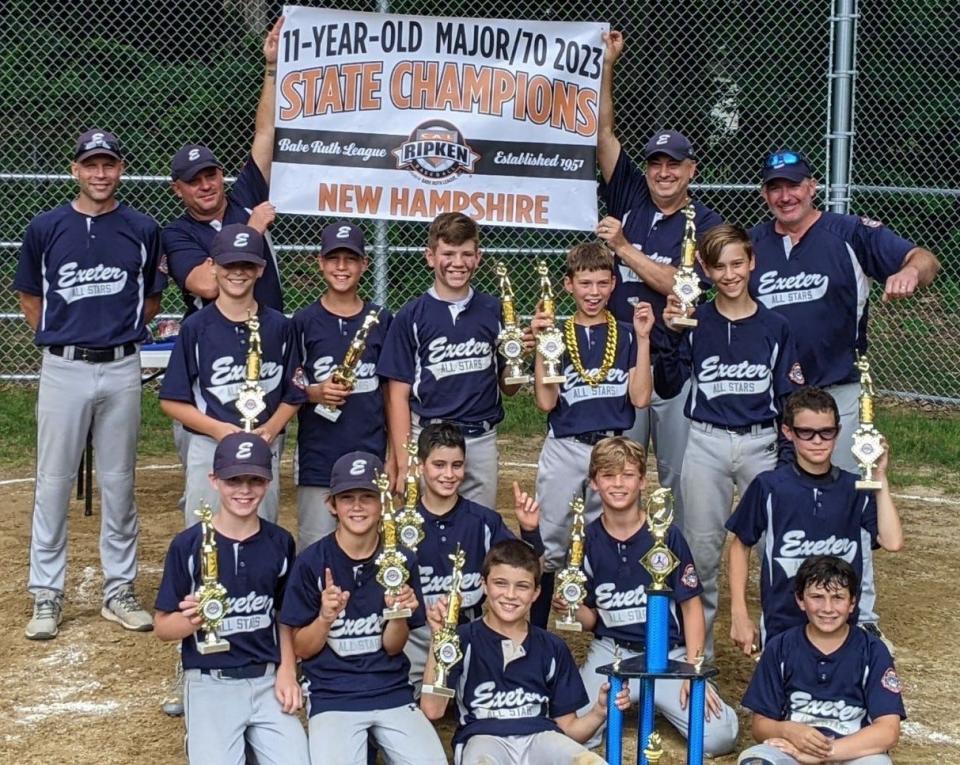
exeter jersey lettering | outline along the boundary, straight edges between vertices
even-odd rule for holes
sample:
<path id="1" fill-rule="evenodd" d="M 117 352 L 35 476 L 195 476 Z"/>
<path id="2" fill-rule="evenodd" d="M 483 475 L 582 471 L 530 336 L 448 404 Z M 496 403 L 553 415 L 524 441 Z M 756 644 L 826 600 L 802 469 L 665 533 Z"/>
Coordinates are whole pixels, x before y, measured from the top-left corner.
<path id="1" fill-rule="evenodd" d="M 144 340 L 146 336 L 144 317 L 146 298 L 161 293 L 166 284 L 166 276 L 160 271 L 161 255 L 159 229 L 155 221 L 123 204 L 106 213 L 92 217 L 76 211 L 70 203 L 34 217 L 25 234 L 12 289 L 42 298 L 40 319 L 35 336 L 36 345 L 79 345 L 89 347 L 110 347 Z"/>
<path id="2" fill-rule="evenodd" d="M 766 534 L 761 567 L 761 596 L 762 624 L 766 638 L 807 621 L 793 598 L 794 579 L 801 564 L 812 555 L 831 555 L 843 558 L 862 576 L 863 552 L 861 548 L 861 529 L 865 529 L 875 539 L 878 532 L 876 500 L 873 493 L 855 489 L 856 476 L 835 467 L 825 477 L 815 477 L 802 473 L 796 464 L 787 464 L 758 475 L 746 490 L 736 510 L 727 521 L 726 528 L 737 536 L 744 545 L 753 546 Z"/>
<path id="3" fill-rule="evenodd" d="M 422 419 L 447 419 L 465 423 L 498 422 L 504 417 L 499 390 L 499 368 L 496 343 L 500 328 L 500 304 L 495 298 L 475 291 L 462 307 L 442 300 L 428 292 L 409 302 L 399 311 L 388 332 L 379 365 L 380 375 L 411 384 L 411 410 Z"/>
<path id="4" fill-rule="evenodd" d="M 617 345 L 613 364 L 604 381 L 593 387 L 585 382 L 571 364 L 569 352 L 565 351 L 561 361 L 565 381 L 561 385 L 557 404 L 548 416 L 549 433 L 560 438 L 600 430 L 626 430 L 633 426 L 635 410 L 629 398 L 629 372 L 635 366 L 637 353 L 636 342 L 631 325 L 618 322 Z M 602 363 L 608 334 L 606 323 L 587 327 L 579 325 L 575 327 L 581 361 L 588 373 L 597 374 Z"/>
<path id="5" fill-rule="evenodd" d="M 318 415 L 313 404 L 306 404 L 299 409 L 298 456 L 298 484 L 304 486 L 329 486 L 331 469 L 338 456 L 350 451 L 366 451 L 384 458 L 386 449 L 384 402 L 378 364 L 392 316 L 389 311 L 372 303 L 366 303 L 357 315 L 346 318 L 333 315 L 318 300 L 293 316 L 293 325 L 300 361 L 307 383 L 314 384 L 326 380 L 343 361 L 349 346 L 367 315 L 374 309 L 378 310 L 379 323 L 371 330 L 357 370 L 353 391 L 341 408 L 341 417 L 335 422 Z"/>
<path id="6" fill-rule="evenodd" d="M 586 605 L 597 610 L 599 619 L 593 633 L 597 636 L 632 642 L 643 642 L 645 638 L 647 614 L 647 589 L 653 581 L 640 561 L 655 542 L 646 525 L 626 541 L 617 540 L 608 533 L 600 518 L 589 524 L 586 529 L 584 571 L 587 577 L 587 590 Z M 668 531 L 665 542 L 681 562 L 666 581 L 673 591 L 669 608 L 669 644 L 671 648 L 681 645 L 685 642 L 676 605 L 701 594 L 702 586 L 690 550 L 679 529 L 674 525 Z"/>
<path id="7" fill-rule="evenodd" d="M 281 622 L 295 628 L 311 624 L 318 617 L 326 569 L 330 568 L 335 583 L 350 594 L 346 607 L 330 628 L 325 646 L 315 655 L 304 660 L 302 665 L 310 697 L 309 712 L 310 716 L 326 711 L 363 711 L 392 708 L 413 702 L 413 691 L 408 681 L 409 663 L 403 652 L 391 657 L 383 647 L 382 638 L 386 623 L 381 613 L 385 607 L 384 589 L 376 580 L 375 556 L 364 560 L 351 559 L 337 544 L 335 535 L 331 534 L 306 548 L 297 559 L 294 565 L 281 614 Z M 411 629 L 425 625 L 423 600 L 416 577 L 411 577 L 409 584 L 413 587 L 420 605 L 407 622 Z M 416 571 L 416 559 L 405 552 L 409 572 Z"/>
<path id="8" fill-rule="evenodd" d="M 655 380 L 660 396 L 670 397 L 679 392 L 687 376 L 691 376 L 691 385 L 685 409 L 687 418 L 719 426 L 739 427 L 768 422 L 778 417 L 781 399 L 804 384 L 804 375 L 797 353 L 791 328 L 784 318 L 758 304 L 756 312 L 747 318 L 734 321 L 723 316 L 712 301 L 697 307 L 698 327 L 679 335 L 675 334 L 669 339 L 676 351 L 660 353 L 655 363 Z"/>
<path id="9" fill-rule="evenodd" d="M 244 322 L 234 322 L 223 315 L 214 302 L 185 320 L 169 361 L 159 394 L 160 398 L 193 404 L 201 411 L 218 420 L 240 425 L 241 421 L 235 402 L 245 378 L 249 331 Z M 262 350 L 260 383 L 265 391 L 266 410 L 259 417 L 259 424 L 267 422 L 281 402 L 298 405 L 305 401 L 305 394 L 293 382 L 296 370 L 297 355 L 291 321 L 278 312 L 263 306 L 259 313 Z"/>
<path id="10" fill-rule="evenodd" d="M 632 162 L 625 151 L 621 150 L 614 172 L 609 183 L 601 183 L 600 193 L 607 206 L 608 213 L 621 221 L 626 239 L 656 263 L 674 266 L 679 266 L 685 221 L 682 210 L 664 217 L 651 198 L 644 172 Z M 666 302 L 666 297 L 647 285 L 619 256 L 615 256 L 617 282 L 609 303 L 610 309 L 619 320 L 632 323 L 633 307 L 629 300 L 634 299 L 651 303 L 657 324 L 662 325 L 662 315 Z M 694 200 L 696 229 L 698 240 L 711 228 L 723 222 L 718 213 Z"/>
<path id="11" fill-rule="evenodd" d="M 903 720 L 906 716 L 901 695 L 901 683 L 889 652 L 879 639 L 855 627 L 849 627 L 849 634 L 840 648 L 830 654 L 824 654 L 810 642 L 802 624 L 777 635 L 766 646 L 743 700 L 743 705 L 754 712 L 777 721 L 790 721 L 812 726 L 831 739 L 851 735 L 885 715 L 896 715 Z"/>
<path id="12" fill-rule="evenodd" d="M 227 591 L 226 614 L 217 633 L 230 641 L 230 650 L 224 653 L 201 655 L 196 649 L 206 636 L 202 630 L 182 640 L 182 661 L 185 669 L 231 668 L 263 663 L 280 663 L 280 653 L 276 614 L 282 604 L 284 591 L 295 558 L 295 544 L 291 534 L 280 527 L 261 519 L 259 532 L 239 542 L 216 532 L 218 577 Z M 197 591 L 202 583 L 202 525 L 196 524 L 177 535 L 170 545 L 156 602 L 156 609 L 170 613 L 177 612 L 184 596 Z"/>
<path id="13" fill-rule="evenodd" d="M 900 269 L 906 256 L 915 245 L 874 221 L 856 216 L 822 212 L 820 217 L 796 244 L 776 231 L 773 221 L 764 222 L 750 231 L 757 263 L 751 277 L 751 294 L 766 306 L 786 317 L 794 331 L 801 363 L 808 383 L 819 387 L 857 381 L 858 374 L 853 365 L 856 351 L 865 352 L 867 347 L 868 295 L 872 279 L 885 280 Z"/>
<path id="14" fill-rule="evenodd" d="M 209 258 L 215 236 L 223 226 L 238 223 L 247 225 L 253 208 L 269 199 L 269 187 L 253 158 L 249 157 L 227 194 L 227 204 L 222 221 L 199 221 L 186 212 L 165 226 L 162 233 L 164 249 L 167 255 L 170 274 L 181 290 L 185 306 L 185 316 L 189 316 L 211 302 L 190 293 L 186 288 L 186 280 L 191 271 Z M 254 285 L 254 296 L 259 304 L 283 311 L 283 302 L 278 263 L 268 231 L 265 235 L 265 250 L 263 254 L 267 262 L 264 272 Z"/>
<path id="15" fill-rule="evenodd" d="M 503 642 L 507 639 L 493 630 L 481 619 L 458 628 L 464 658 L 451 672 L 449 685 L 457 690 L 458 726 L 453 738 L 454 748 L 461 746 L 473 735 L 518 736 L 547 731 L 560 731 L 553 719 L 576 711 L 589 700 L 570 651 L 562 639 L 546 631 L 531 625 L 522 644 L 521 655 L 505 663 Z"/>
<path id="16" fill-rule="evenodd" d="M 483 560 L 492 545 L 503 540 L 517 538 L 504 524 L 500 514 L 460 496 L 453 509 L 443 516 L 431 514 L 420 502 L 418 510 L 424 519 L 424 538 L 418 546 L 417 554 L 421 587 L 426 605 L 430 606 L 442 596 L 450 595 L 452 576 L 452 562 L 449 557 L 459 544 L 466 555 L 461 588 L 463 609 L 473 609 L 478 613 L 484 597 L 480 572 Z"/>

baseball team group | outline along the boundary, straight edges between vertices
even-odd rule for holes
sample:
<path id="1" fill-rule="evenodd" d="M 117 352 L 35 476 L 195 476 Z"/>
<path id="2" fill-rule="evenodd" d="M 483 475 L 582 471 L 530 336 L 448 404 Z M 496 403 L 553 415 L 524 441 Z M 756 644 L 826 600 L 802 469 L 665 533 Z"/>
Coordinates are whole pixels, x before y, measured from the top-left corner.
<path id="1" fill-rule="evenodd" d="M 763 159 L 758 186 L 771 216 L 747 231 L 691 196 L 697 150 L 680 131 L 659 130 L 634 162 L 616 137 L 612 79 L 625 42 L 618 31 L 606 33 L 597 154 L 605 211 L 592 239 L 569 249 L 562 282 L 577 310 L 563 323 L 542 303 L 520 334 L 533 363 L 532 395 L 547 424 L 534 488 L 513 483 L 513 509 L 498 507 L 498 430 L 504 398 L 521 390 L 499 350 L 505 327 L 502 301 L 470 285 L 482 258 L 480 227 L 460 212 L 441 213 L 430 225 L 424 255 L 434 284 L 394 313 L 358 294 L 368 260 L 362 229 L 343 220 L 325 227 L 316 259 L 326 289 L 318 300 L 288 317 L 270 229 L 277 213 L 269 201 L 279 21 L 263 42 L 265 69 L 250 155 L 228 190 L 222 166 L 209 147 L 189 142 L 171 158 L 171 187 L 184 213 L 165 225 L 117 200 L 126 153 L 115 134 L 94 128 L 79 135 L 71 161 L 76 198 L 35 217 L 26 229 L 13 286 L 42 355 L 37 407 L 37 461 L 28 586 L 34 604 L 27 639 L 56 639 L 65 606 L 68 505 L 89 432 L 92 436 L 102 515 L 103 618 L 181 645 L 180 684 L 164 711 L 185 714 L 189 762 L 360 765 L 377 761 L 430 765 L 449 761 L 434 725 L 454 698 L 453 758 L 462 765 L 600 763 L 609 687 L 597 667 L 644 652 L 650 574 L 640 561 L 653 544 L 644 498 L 647 445 L 655 453 L 658 483 L 672 491 L 675 518 L 665 541 L 678 564 L 670 575 L 669 657 L 692 663 L 713 660 L 720 560 L 728 546 L 730 638 L 757 666 L 743 698 L 755 743 L 739 755 L 747 765 L 810 763 L 890 764 L 905 713 L 891 644 L 880 629 L 872 550 L 900 550 L 904 533 L 886 478 L 890 444 L 876 465 L 877 489 L 858 488 L 854 454 L 872 281 L 884 283 L 883 301 L 909 298 L 935 280 L 937 257 L 870 218 L 819 210 L 815 169 L 800 151 L 782 147 Z M 184 467 L 184 530 L 171 541 L 152 616 L 136 594 L 138 522 L 134 485 L 141 406 L 141 347 L 170 277 L 183 295 L 185 316 L 158 393 Z M 400 551 L 410 579 L 388 588 L 378 575 L 385 484 L 398 495 L 416 478 L 423 538 Z M 567 562 L 576 497 L 582 499 L 584 596 L 573 617 L 593 637 L 580 668 L 563 638 L 547 629 L 553 613 L 569 609 L 556 583 Z M 212 543 L 226 608 L 219 630 L 230 650 L 206 653 L 197 593 L 209 565 L 201 550 Z M 734 752 L 739 732 L 737 713 L 709 686 L 703 747 L 710 756 Z M 278 482 L 287 425 L 296 416 L 297 538 L 280 525 Z M 674 679 L 656 684 L 656 711 L 686 736 L 689 687 Z M 698 276 L 708 298 L 691 307 L 674 294 L 675 275 L 694 227 Z M 236 403 L 255 344 L 264 406 L 254 430 L 245 429 Z M 754 548 L 760 558 L 760 623 L 748 613 L 749 559 Z M 461 656 L 438 669 L 436 634 L 455 628 Z M 548 331 L 564 339 L 558 374 L 535 349 Z M 350 380 L 334 373 L 360 333 L 365 341 Z M 629 684 L 611 702 L 623 710 L 639 701 Z M 460 609 L 451 627 L 450 592 L 456 579 Z M 209 524 L 196 522 L 204 502 L 216 510 Z M 503 521 L 513 514 L 519 538 Z"/>

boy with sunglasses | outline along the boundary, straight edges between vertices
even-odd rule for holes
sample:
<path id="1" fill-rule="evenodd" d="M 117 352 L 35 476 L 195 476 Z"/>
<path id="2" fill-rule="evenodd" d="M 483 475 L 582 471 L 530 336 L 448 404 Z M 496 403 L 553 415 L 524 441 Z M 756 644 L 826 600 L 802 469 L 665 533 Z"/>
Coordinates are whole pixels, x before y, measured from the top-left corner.
<path id="1" fill-rule="evenodd" d="M 756 628 L 747 611 L 746 596 L 750 547 L 764 538 L 761 572 L 761 635 L 764 644 L 775 635 L 806 622 L 794 596 L 794 579 L 801 564 L 812 555 L 834 555 L 852 564 L 859 580 L 863 570 L 862 528 L 869 534 L 872 545 L 895 553 L 903 547 L 903 530 L 887 481 L 888 448 L 877 466 L 876 475 L 883 485 L 878 492 L 855 489 L 857 476 L 834 465 L 831 460 L 840 430 L 840 419 L 836 401 L 827 392 L 811 386 L 791 395 L 785 403 L 782 430 L 795 449 L 794 461 L 758 475 L 747 490 L 725 527 L 734 534 L 730 549 L 729 574 L 731 597 L 731 639 L 747 655 L 758 651 Z"/>

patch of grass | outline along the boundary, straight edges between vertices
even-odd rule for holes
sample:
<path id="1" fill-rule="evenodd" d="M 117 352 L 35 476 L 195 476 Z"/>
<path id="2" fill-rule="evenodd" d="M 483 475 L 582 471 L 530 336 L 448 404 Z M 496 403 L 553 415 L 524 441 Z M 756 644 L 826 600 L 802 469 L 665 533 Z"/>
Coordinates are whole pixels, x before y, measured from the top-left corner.
<path id="1" fill-rule="evenodd" d="M 960 413 L 947 411 L 928 412 L 910 407 L 893 406 L 879 409 L 877 413 L 876 426 L 887 439 L 891 446 L 891 458 L 890 479 L 892 484 L 898 486 L 916 485 L 935 486 L 949 493 L 960 490 L 960 480 L 957 476 L 957 467 L 960 463 Z"/>
<path id="2" fill-rule="evenodd" d="M 537 409 L 532 393 L 522 391 L 513 396 L 503 398 L 505 414 L 504 420 L 498 427 L 498 431 L 523 438 L 540 437 L 546 433 L 546 415 Z"/>

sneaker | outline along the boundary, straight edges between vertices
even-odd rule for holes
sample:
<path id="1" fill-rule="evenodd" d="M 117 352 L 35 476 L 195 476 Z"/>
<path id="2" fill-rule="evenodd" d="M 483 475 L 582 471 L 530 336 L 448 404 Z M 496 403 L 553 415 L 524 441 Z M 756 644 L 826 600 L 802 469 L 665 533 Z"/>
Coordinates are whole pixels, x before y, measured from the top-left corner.
<path id="1" fill-rule="evenodd" d="M 878 623 L 874 622 L 861 622 L 858 626 L 869 634 L 879 639 L 886 647 L 890 653 L 891 657 L 895 657 L 895 646 L 884 634 L 881 630 Z"/>
<path id="2" fill-rule="evenodd" d="M 35 595 L 33 615 L 26 628 L 25 634 L 28 639 L 35 640 L 47 640 L 55 638 L 58 634 L 58 628 L 62 620 L 63 595 L 53 590 L 39 590 Z"/>
<path id="3" fill-rule="evenodd" d="M 183 716 L 184 712 L 183 700 L 184 686 L 184 681 L 182 660 L 178 660 L 176 668 L 176 672 L 175 679 L 170 694 L 162 703 L 162 710 L 166 715 L 174 717 Z"/>
<path id="4" fill-rule="evenodd" d="M 141 606 L 135 595 L 133 586 L 128 584 L 121 587 L 117 592 L 102 608 L 101 614 L 105 619 L 119 623 L 126 629 L 141 632 L 153 630 L 153 619 Z"/>

